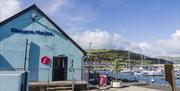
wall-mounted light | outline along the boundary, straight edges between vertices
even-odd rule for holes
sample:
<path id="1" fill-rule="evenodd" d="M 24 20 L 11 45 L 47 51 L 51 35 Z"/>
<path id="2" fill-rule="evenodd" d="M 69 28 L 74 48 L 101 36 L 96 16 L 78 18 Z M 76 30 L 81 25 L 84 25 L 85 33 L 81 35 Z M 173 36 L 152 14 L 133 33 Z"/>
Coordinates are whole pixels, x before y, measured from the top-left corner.
<path id="1" fill-rule="evenodd" d="M 37 16 L 37 14 L 33 13 L 31 15 L 33 21 L 35 21 L 35 20 Z"/>

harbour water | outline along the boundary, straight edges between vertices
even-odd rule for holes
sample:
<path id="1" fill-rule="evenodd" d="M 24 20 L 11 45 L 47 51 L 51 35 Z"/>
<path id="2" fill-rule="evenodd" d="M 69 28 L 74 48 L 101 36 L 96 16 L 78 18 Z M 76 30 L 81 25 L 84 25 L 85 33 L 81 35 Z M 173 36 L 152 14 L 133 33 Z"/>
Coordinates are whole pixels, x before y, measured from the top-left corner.
<path id="1" fill-rule="evenodd" d="M 164 86 L 168 85 L 168 82 L 165 81 L 165 77 L 163 76 L 149 76 L 139 75 L 135 75 L 131 73 L 119 73 L 119 79 L 125 79 L 130 81 L 134 81 L 135 80 L 143 82 L 152 84 L 156 84 Z M 176 79 L 176 86 L 179 87 L 180 87 L 180 79 Z M 114 72 L 112 72 L 110 73 L 113 78 L 115 76 Z"/>
<path id="2" fill-rule="evenodd" d="M 165 76 L 164 75 L 158 76 L 149 76 L 141 75 L 137 75 L 132 72 L 126 72 L 128 73 L 120 72 L 118 74 L 119 79 L 124 80 L 132 81 L 136 81 L 152 84 L 157 84 L 158 85 L 165 86 L 169 85 L 167 81 L 165 81 Z M 109 71 L 105 70 L 107 71 L 98 71 L 103 74 L 107 74 L 113 78 L 115 78 L 115 72 L 113 71 Z M 175 82 L 176 80 L 176 87 L 180 87 L 180 79 L 176 79 Z"/>

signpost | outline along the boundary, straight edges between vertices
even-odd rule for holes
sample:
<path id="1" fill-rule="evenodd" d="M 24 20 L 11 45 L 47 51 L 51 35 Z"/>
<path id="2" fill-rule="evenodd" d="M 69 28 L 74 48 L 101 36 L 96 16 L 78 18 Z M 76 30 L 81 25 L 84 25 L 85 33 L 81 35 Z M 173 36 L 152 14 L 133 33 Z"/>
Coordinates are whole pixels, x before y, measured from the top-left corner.
<path id="1" fill-rule="evenodd" d="M 174 68 L 172 64 L 167 64 L 163 67 L 165 67 L 165 80 L 168 81 L 171 86 L 172 90 L 172 91 L 176 91 L 176 87 L 174 73 Z"/>

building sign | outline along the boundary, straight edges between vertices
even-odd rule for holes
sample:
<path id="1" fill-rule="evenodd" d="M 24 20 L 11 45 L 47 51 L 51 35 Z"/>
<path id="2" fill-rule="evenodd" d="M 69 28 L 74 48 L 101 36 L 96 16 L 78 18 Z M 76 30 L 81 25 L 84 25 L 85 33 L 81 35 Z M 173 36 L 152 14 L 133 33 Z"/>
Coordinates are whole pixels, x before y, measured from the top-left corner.
<path id="1" fill-rule="evenodd" d="M 17 33 L 31 35 L 36 35 L 49 36 L 53 36 L 55 35 L 51 32 L 44 31 L 36 30 L 23 30 L 15 28 L 11 28 L 11 30 L 10 31 L 14 33 Z"/>
<path id="2" fill-rule="evenodd" d="M 49 58 L 47 56 L 43 56 L 41 59 L 41 63 L 44 64 L 48 64 L 49 62 Z"/>

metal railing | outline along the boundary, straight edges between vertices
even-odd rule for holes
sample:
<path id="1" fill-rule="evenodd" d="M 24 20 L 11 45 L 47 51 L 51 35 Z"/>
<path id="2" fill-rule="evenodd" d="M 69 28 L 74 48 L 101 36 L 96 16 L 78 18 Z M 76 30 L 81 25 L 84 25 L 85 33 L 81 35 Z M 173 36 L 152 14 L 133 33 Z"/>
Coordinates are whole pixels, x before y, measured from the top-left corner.
<path id="1" fill-rule="evenodd" d="M 26 71 L 30 72 L 29 73 L 29 80 L 32 81 L 36 81 L 40 80 L 47 81 L 51 80 L 50 75 L 51 77 L 53 73 L 52 72 L 52 68 L 26 68 Z M 88 69 L 86 68 L 74 68 L 74 74 L 73 72 L 74 80 L 81 80 L 88 81 Z M 6 71 L 24 71 L 24 68 L 12 68 L 4 67 L 0 67 L 0 70 L 1 72 Z M 67 75 L 67 80 L 71 80 L 72 71 L 71 73 L 70 69 L 67 69 L 67 73 L 66 77 Z M 41 77 L 42 76 L 44 77 Z"/>

